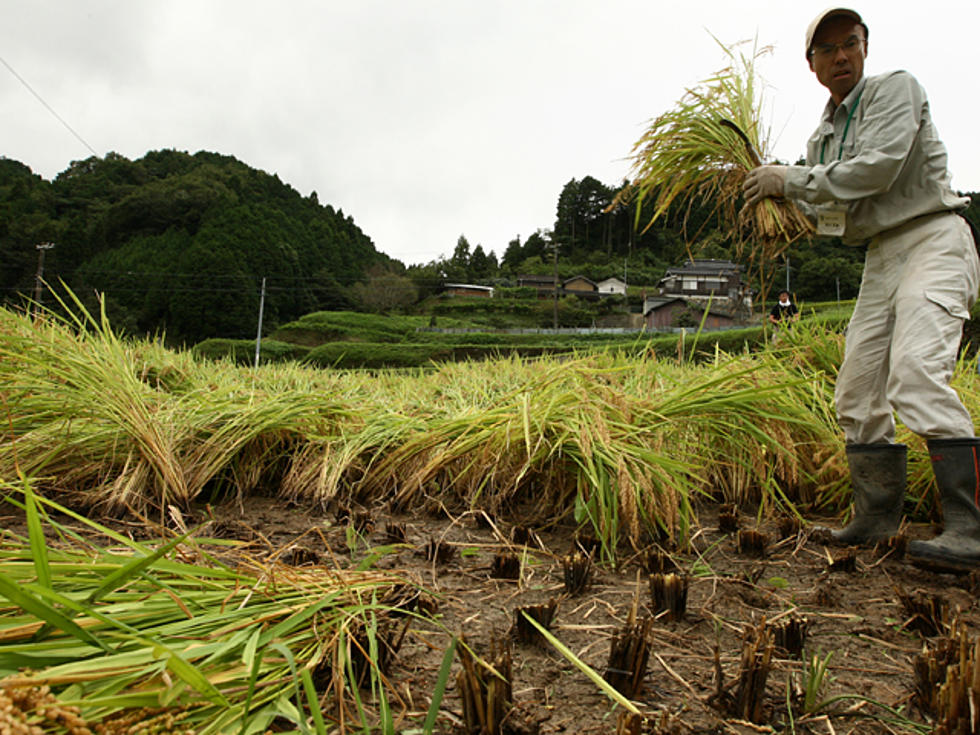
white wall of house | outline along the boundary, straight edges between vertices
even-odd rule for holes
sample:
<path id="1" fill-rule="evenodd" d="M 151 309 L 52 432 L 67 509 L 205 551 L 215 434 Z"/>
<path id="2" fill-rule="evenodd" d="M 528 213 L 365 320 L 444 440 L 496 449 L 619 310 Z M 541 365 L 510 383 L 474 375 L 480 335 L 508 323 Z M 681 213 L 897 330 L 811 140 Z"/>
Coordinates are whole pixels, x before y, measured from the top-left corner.
<path id="1" fill-rule="evenodd" d="M 624 295 L 626 294 L 626 283 L 617 278 L 608 278 L 601 281 L 597 284 L 597 290 L 601 293 L 610 293 Z"/>

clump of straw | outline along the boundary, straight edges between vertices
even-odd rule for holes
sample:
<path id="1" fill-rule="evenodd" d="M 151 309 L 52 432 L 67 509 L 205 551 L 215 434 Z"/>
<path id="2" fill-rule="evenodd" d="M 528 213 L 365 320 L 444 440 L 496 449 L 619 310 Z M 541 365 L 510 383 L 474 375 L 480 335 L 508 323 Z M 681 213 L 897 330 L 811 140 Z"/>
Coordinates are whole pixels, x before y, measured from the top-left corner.
<path id="1" fill-rule="evenodd" d="M 718 42 L 730 61 L 729 65 L 686 92 L 674 108 L 655 118 L 632 149 L 632 183 L 618 196 L 617 203 L 636 203 L 638 221 L 645 203 L 652 202 L 653 211 L 646 225 L 646 230 L 676 202 L 685 204 L 688 214 L 692 205 L 699 199 L 713 204 L 713 210 L 735 234 L 740 250 L 747 245 L 751 259 L 769 260 L 781 253 L 789 243 L 812 232 L 812 225 L 791 201 L 768 199 L 740 214 L 741 189 L 747 172 L 766 161 L 768 134 L 762 123 L 762 101 L 761 84 L 755 69 L 756 59 L 771 51 L 771 47 L 755 48 L 749 55 Z"/>
<path id="2" fill-rule="evenodd" d="M 300 570 L 236 555 L 237 569 L 224 564 L 208 552 L 211 543 L 197 542 L 186 534 L 155 546 L 141 544 L 36 494 L 26 481 L 21 488 L 0 481 L 0 490 L 8 502 L 23 509 L 30 534 L 26 539 L 7 532 L 0 537 L 0 732 L 41 732 L 21 726 L 58 716 L 45 732 L 122 734 L 136 732 L 218 734 L 257 732 L 289 722 L 303 732 L 327 733 L 325 721 L 360 723 L 362 731 L 379 716 L 362 703 L 358 688 L 370 684 L 379 701 L 384 695 L 384 668 L 397 647 L 389 636 L 395 616 L 415 615 L 399 590 L 412 585 L 396 573 L 308 567 Z M 57 513 L 113 542 L 103 549 L 52 518 Z M 72 547 L 47 546 L 45 528 L 51 535 L 72 543 Z"/>

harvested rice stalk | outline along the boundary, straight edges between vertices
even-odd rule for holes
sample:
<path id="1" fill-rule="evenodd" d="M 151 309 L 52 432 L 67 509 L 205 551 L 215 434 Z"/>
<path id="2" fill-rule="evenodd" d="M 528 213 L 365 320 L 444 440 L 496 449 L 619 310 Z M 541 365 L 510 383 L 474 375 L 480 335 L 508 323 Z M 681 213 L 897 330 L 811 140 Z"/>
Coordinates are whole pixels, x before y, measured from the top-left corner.
<path id="1" fill-rule="evenodd" d="M 460 645 L 456 648 L 463 668 L 457 675 L 457 685 L 463 704 L 463 715 L 467 733 L 485 733 L 489 735 L 501 735 L 504 723 L 513 706 L 512 679 L 512 661 L 510 647 L 508 640 L 491 640 L 490 653 L 486 661 L 475 656 L 460 635 Z"/>
<path id="2" fill-rule="evenodd" d="M 941 635 L 949 629 L 949 619 L 950 615 L 948 599 L 939 593 L 931 593 L 920 590 L 909 592 L 896 586 L 895 591 L 904 613 L 905 619 L 902 628 L 909 630 L 915 630 L 925 637 L 931 637 Z"/>
<path id="3" fill-rule="evenodd" d="M 515 544 L 523 546 L 541 546 L 540 541 L 535 531 L 531 528 L 520 525 L 515 525 L 511 531 L 511 541 Z"/>
<path id="4" fill-rule="evenodd" d="M 491 564 L 490 577 L 498 579 L 508 579 L 515 580 L 520 578 L 521 574 L 521 560 L 516 554 L 508 553 L 501 553 L 494 556 Z"/>
<path id="5" fill-rule="evenodd" d="M 580 531 L 575 534 L 573 545 L 573 550 L 578 550 L 583 553 L 594 557 L 601 552 L 602 543 L 594 534 L 588 533 L 584 533 Z"/>
<path id="6" fill-rule="evenodd" d="M 622 629 L 612 638 L 607 666 L 603 678 L 624 695 L 632 699 L 637 697 L 642 692 L 649 656 L 649 632 L 653 619 L 645 616 L 639 623 L 632 614 Z"/>
<path id="7" fill-rule="evenodd" d="M 422 553 L 427 561 L 443 564 L 449 563 L 454 557 L 456 553 L 456 547 L 449 543 L 435 538 L 431 538 L 422 549 Z"/>
<path id="8" fill-rule="evenodd" d="M 661 574 L 670 573 L 678 571 L 678 566 L 670 554 L 659 549 L 650 549 L 645 553 L 643 566 L 648 574 Z"/>
<path id="9" fill-rule="evenodd" d="M 577 551 L 564 556 L 561 560 L 563 569 L 564 590 L 570 595 L 574 596 L 586 590 L 591 582 L 592 568 L 592 557 Z"/>
<path id="10" fill-rule="evenodd" d="M 834 557 L 828 562 L 827 569 L 828 572 L 839 572 L 852 573 L 856 571 L 856 553 L 852 550 L 847 550 Z"/>
<path id="11" fill-rule="evenodd" d="M 730 503 L 720 505 L 718 519 L 718 528 L 722 533 L 731 534 L 736 533 L 740 528 L 740 523 L 737 505 Z"/>
<path id="12" fill-rule="evenodd" d="M 781 514 L 777 522 L 777 528 L 780 539 L 785 539 L 798 536 L 801 530 L 802 526 L 800 518 L 796 516 L 787 514 Z"/>
<path id="13" fill-rule="evenodd" d="M 404 544 L 407 540 L 407 533 L 405 524 L 390 521 L 385 524 L 384 532 L 387 543 L 392 544 Z"/>
<path id="14" fill-rule="evenodd" d="M 764 723 L 765 690 L 774 649 L 772 632 L 763 619 L 758 627 L 747 627 L 744 637 L 738 679 L 735 692 L 733 716 L 755 723 Z"/>
<path id="15" fill-rule="evenodd" d="M 538 628 L 527 619 L 531 618 L 546 630 L 550 630 L 558 605 L 556 599 L 552 598 L 546 604 L 517 607 L 514 612 L 514 625 L 511 632 L 519 642 L 527 644 L 535 644 L 545 642 Z"/>
<path id="16" fill-rule="evenodd" d="M 367 655 L 359 672 L 384 666 L 398 648 L 405 626 L 391 621 L 393 610 L 382 602 L 406 582 L 395 575 L 314 567 L 299 569 L 241 557 L 236 570 L 219 563 L 188 535 L 157 547 L 145 546 L 31 492 L 30 486 L 14 487 L 0 483 L 0 487 L 26 511 L 30 540 L 8 533 L 0 550 L 0 673 L 5 693 L 52 693 L 63 710 L 76 713 L 91 728 L 139 710 L 159 712 L 162 720 L 181 711 L 180 727 L 203 735 L 241 731 L 246 724 L 260 732 L 282 717 L 302 730 L 325 709 L 349 721 L 359 716 L 350 712 L 354 684 L 347 674 L 354 668 L 332 665 L 344 657 L 344 639 Z M 48 521 L 60 537 L 77 541 L 79 549 L 47 548 L 42 520 L 48 509 L 65 515 L 110 539 L 114 548 L 97 549 L 67 527 Z M 328 669 L 317 695 L 309 673 Z M 208 565 L 186 563 L 186 548 Z M 12 498 L 17 491 L 24 495 L 22 504 Z"/>
<path id="17" fill-rule="evenodd" d="M 688 90 L 672 109 L 655 118 L 633 148 L 632 183 L 617 196 L 612 206 L 635 203 L 638 222 L 645 202 L 651 202 L 653 210 L 646 225 L 647 229 L 676 203 L 686 204 L 687 212 L 697 199 L 713 204 L 713 209 L 736 235 L 738 246 L 747 246 L 750 261 L 762 265 L 770 262 L 784 251 L 788 244 L 811 233 L 813 227 L 795 204 L 787 200 L 765 199 L 742 217 L 737 213 L 746 172 L 766 161 L 768 150 L 768 131 L 762 123 L 762 91 L 755 67 L 757 59 L 771 51 L 771 47 L 755 48 L 748 54 L 719 42 L 730 64 L 701 82 L 697 88 Z"/>
<path id="18" fill-rule="evenodd" d="M 651 603 L 651 608 L 655 615 L 665 614 L 665 618 L 670 621 L 677 621 L 682 620 L 686 612 L 689 581 L 687 575 L 671 573 L 655 573 L 649 575 L 649 587 Z"/>
<path id="19" fill-rule="evenodd" d="M 617 719 L 617 724 L 616 735 L 641 735 L 643 726 L 645 719 L 640 715 L 628 712 L 621 712 Z"/>
<path id="20" fill-rule="evenodd" d="M 977 732 L 980 727 L 980 711 L 976 706 L 980 698 L 980 639 L 970 635 L 963 624 L 958 619 L 953 622 L 950 634 L 923 646 L 923 650 L 913 661 L 915 676 L 915 698 L 920 707 L 935 718 L 934 732 L 942 735 Z"/>
<path id="21" fill-rule="evenodd" d="M 791 615 L 776 623 L 771 625 L 775 647 L 796 658 L 802 658 L 810 623 L 806 617 Z"/>
<path id="22" fill-rule="evenodd" d="M 764 556 L 770 540 L 768 534 L 754 529 L 740 529 L 736 536 L 736 546 L 739 553 L 758 556 Z"/>

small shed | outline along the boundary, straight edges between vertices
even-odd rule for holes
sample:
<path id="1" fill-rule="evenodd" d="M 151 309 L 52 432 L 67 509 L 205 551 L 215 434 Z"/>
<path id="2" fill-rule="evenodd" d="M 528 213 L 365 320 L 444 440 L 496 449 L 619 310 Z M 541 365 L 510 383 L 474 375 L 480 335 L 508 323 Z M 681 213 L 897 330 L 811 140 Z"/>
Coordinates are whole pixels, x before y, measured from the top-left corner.
<path id="1" fill-rule="evenodd" d="M 626 295 L 626 283 L 620 279 L 613 277 L 598 282 L 597 289 L 601 294 L 611 294 Z"/>
<path id="2" fill-rule="evenodd" d="M 648 297 L 644 303 L 644 319 L 646 328 L 654 330 L 659 329 L 668 329 L 678 326 L 677 321 L 686 311 L 695 323 L 691 326 L 700 326 L 703 318 L 703 328 L 709 330 L 732 326 L 736 324 L 736 320 L 732 314 L 720 308 L 710 308 L 706 317 L 704 316 L 705 302 L 696 300 L 686 300 L 679 297 Z"/>
<path id="3" fill-rule="evenodd" d="M 562 285 L 563 290 L 567 293 L 595 293 L 598 289 L 595 282 L 581 275 L 577 275 L 564 281 Z"/>
<path id="4" fill-rule="evenodd" d="M 678 297 L 648 297 L 644 302 L 643 308 L 646 327 L 650 329 L 667 329 L 673 326 L 677 317 L 688 308 L 685 301 Z"/>

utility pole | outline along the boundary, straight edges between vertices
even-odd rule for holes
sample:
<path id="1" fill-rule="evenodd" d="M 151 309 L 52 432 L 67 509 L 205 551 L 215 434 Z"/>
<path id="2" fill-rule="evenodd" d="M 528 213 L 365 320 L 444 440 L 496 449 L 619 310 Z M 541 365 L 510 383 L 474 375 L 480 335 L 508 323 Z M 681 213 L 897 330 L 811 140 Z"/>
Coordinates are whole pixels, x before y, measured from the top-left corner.
<path id="1" fill-rule="evenodd" d="M 262 327 L 264 308 L 264 304 L 266 285 L 266 277 L 263 277 L 261 287 L 260 302 L 258 318 L 258 324 L 256 341 L 254 367 L 257 368 L 259 364 L 260 356 L 260 350 L 262 334 Z"/>
<path id="2" fill-rule="evenodd" d="M 789 293 L 791 293 L 790 288 L 790 260 L 787 252 L 785 256 L 786 276 L 785 290 Z"/>
<path id="3" fill-rule="evenodd" d="M 553 309 L 553 329 L 558 330 L 558 301 L 559 297 L 558 282 L 558 262 L 557 258 L 558 244 L 552 240 L 550 245 L 553 253 L 553 284 L 554 288 Z"/>
<path id="4" fill-rule="evenodd" d="M 35 305 L 33 310 L 36 318 L 40 310 L 42 297 L 43 277 L 44 261 L 46 251 L 55 247 L 55 244 L 50 242 L 36 243 L 36 248 L 38 251 L 38 262 L 35 281 L 34 295 L 33 300 Z"/>

